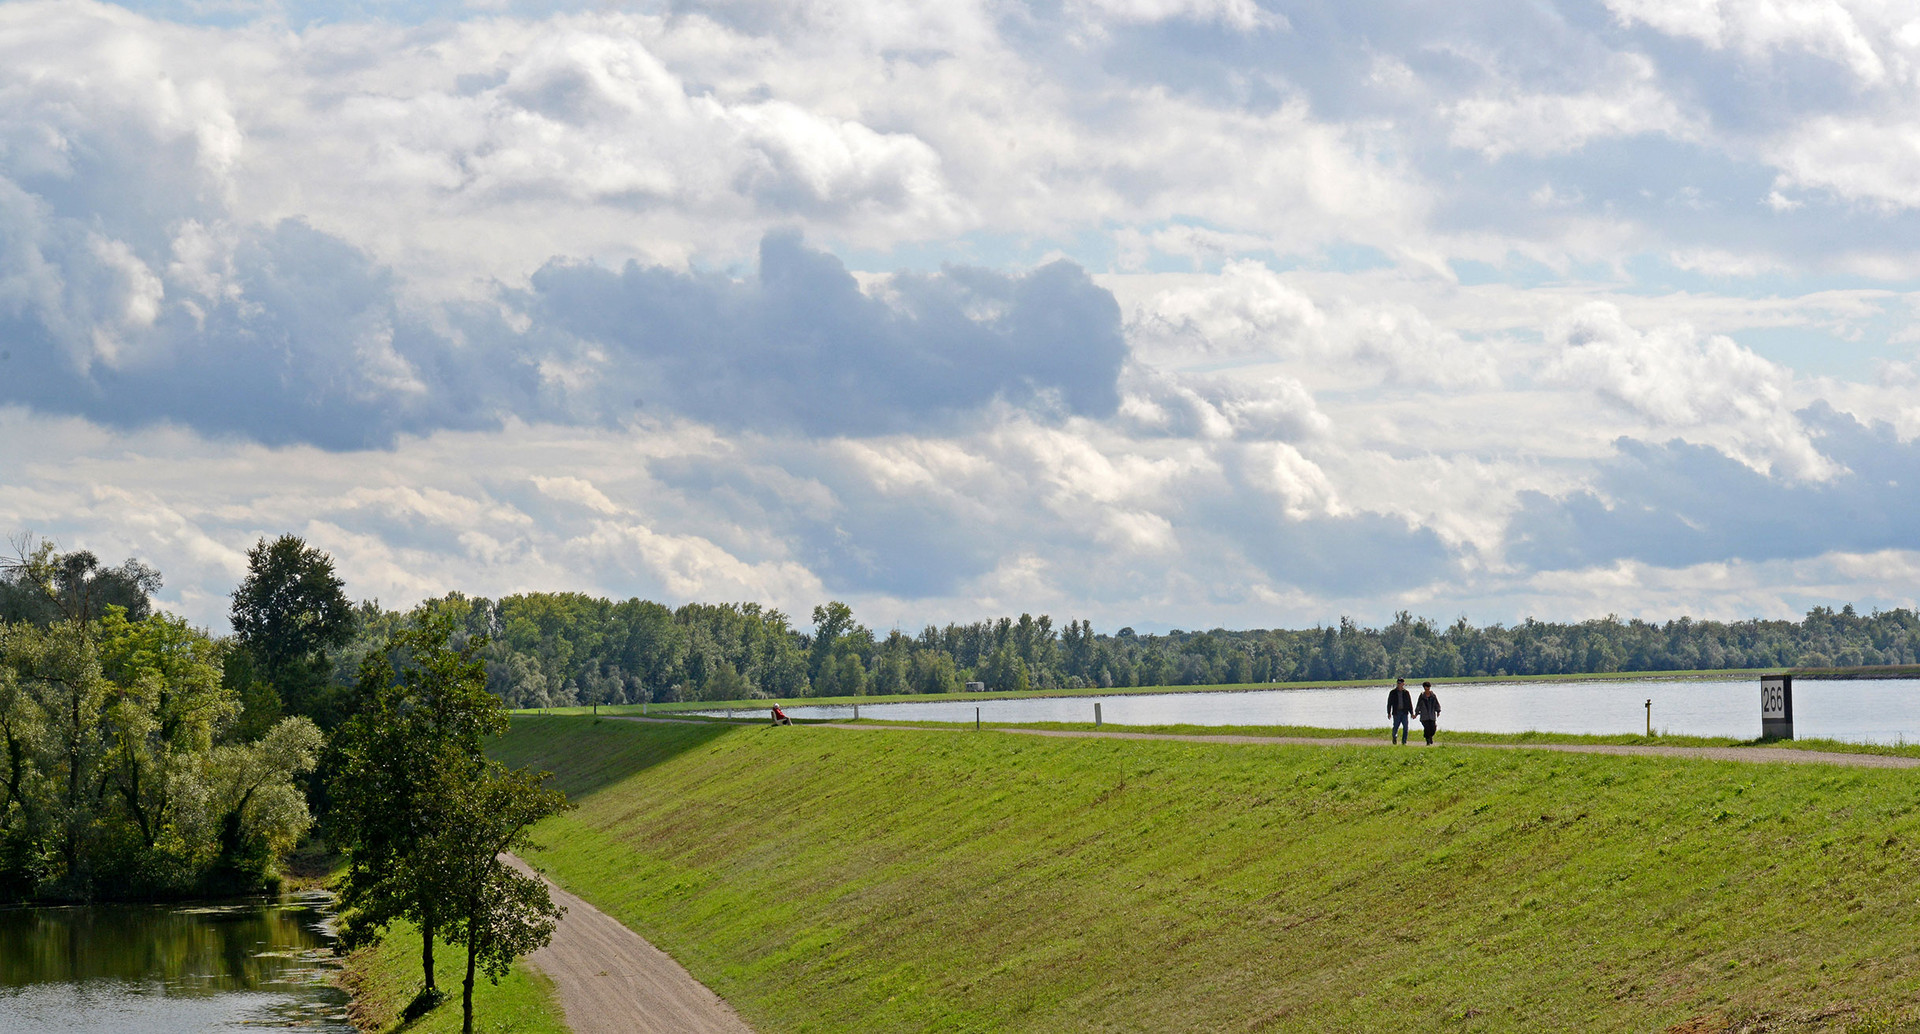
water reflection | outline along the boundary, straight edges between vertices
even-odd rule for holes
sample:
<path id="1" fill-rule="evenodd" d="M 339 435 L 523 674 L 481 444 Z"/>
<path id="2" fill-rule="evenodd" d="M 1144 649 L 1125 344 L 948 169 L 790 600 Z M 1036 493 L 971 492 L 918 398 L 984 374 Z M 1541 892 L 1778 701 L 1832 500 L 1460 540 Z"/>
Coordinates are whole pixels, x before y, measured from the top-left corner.
<path id="1" fill-rule="evenodd" d="M 1441 728 L 1501 733 L 1532 731 L 1595 734 L 1644 733 L 1647 719 L 1646 701 L 1651 700 L 1653 728 L 1664 733 L 1751 739 L 1760 736 L 1759 683 L 1757 678 L 1674 680 L 1607 680 L 1543 683 L 1456 683 L 1436 687 L 1443 703 Z M 1092 722 L 1095 699 L 1101 703 L 1104 722 L 1117 725 L 1290 725 L 1335 728 L 1385 728 L 1385 681 L 1380 686 L 1008 700 L 918 702 L 860 705 L 861 717 L 884 720 L 973 722 L 976 706 L 986 722 Z M 1797 736 L 1880 743 L 1920 742 L 1920 680 L 1873 680 L 1797 681 L 1793 690 Z M 787 713 L 803 718 L 847 718 L 852 707 L 794 707 Z"/>
<path id="2" fill-rule="evenodd" d="M 287 900 L 197 905 L 115 905 L 0 909 L 0 1029 L 12 1032 L 202 1032 L 283 1030 L 352 1032 L 345 1016 L 346 996 L 329 981 L 335 967 L 323 896 Z"/>

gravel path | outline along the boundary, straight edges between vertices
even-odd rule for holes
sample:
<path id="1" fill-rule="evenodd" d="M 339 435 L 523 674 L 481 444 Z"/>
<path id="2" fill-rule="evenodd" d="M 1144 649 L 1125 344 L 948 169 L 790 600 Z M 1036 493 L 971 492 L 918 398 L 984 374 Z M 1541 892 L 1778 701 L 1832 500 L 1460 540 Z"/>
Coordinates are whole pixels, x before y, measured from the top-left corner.
<path id="1" fill-rule="evenodd" d="M 1444 741 L 1435 745 L 1457 748 L 1529 750 L 1576 753 L 1683 758 L 1745 762 L 1815 764 L 1873 768 L 1920 768 L 1920 758 L 1869 754 L 1843 753 L 1771 747 L 1675 747 L 1650 745 L 1478 743 Z M 1327 738 L 1272 736 L 1136 733 L 1122 732 L 1001 728 L 996 731 L 1049 737 L 1166 740 L 1189 742 L 1288 745 L 1333 745 L 1391 747 L 1375 738 Z M 876 726 L 834 725 L 838 728 L 880 728 Z"/>
<path id="2" fill-rule="evenodd" d="M 576 1034 L 753 1034 L 730 1006 L 692 976 L 672 958 L 623 925 L 574 895 L 549 884 L 553 900 L 567 909 L 549 945 L 531 955 L 528 960 L 554 981 L 567 1026 Z M 508 856 L 508 862 L 529 875 L 534 871 L 517 857 Z"/>
<path id="3" fill-rule="evenodd" d="M 1872 754 L 1761 747 L 1676 747 L 1652 745 L 1505 743 L 1473 743 L 1447 740 L 1443 730 L 1436 747 L 1550 751 L 1576 753 L 1683 758 L 1759 763 L 1816 764 L 1871 768 L 1920 768 L 1920 758 Z M 1082 730 L 1059 730 L 990 726 L 984 731 L 1058 738 L 1092 738 L 1267 745 L 1392 747 L 1374 737 L 1322 737 L 1185 734 Z M 862 731 L 895 730 L 938 732 L 968 731 L 962 723 L 955 728 L 924 725 L 916 726 L 823 722 L 809 727 Z M 612 715 L 624 720 L 658 723 L 702 724 L 680 719 Z"/>
<path id="4" fill-rule="evenodd" d="M 1871 768 L 1920 768 L 1920 758 L 1858 753 L 1848 753 L 1768 747 L 1677 747 L 1650 745 L 1483 743 L 1448 741 L 1443 730 L 1436 747 L 1550 751 L 1575 753 L 1682 758 L 1760 763 L 1815 764 Z M 1082 730 L 1059 730 L 990 726 L 985 731 L 1058 738 L 1092 738 L 1267 745 L 1392 747 L 1374 737 L 1321 737 L 1185 734 Z M 862 731 L 895 730 L 938 732 L 968 731 L 963 724 L 951 729 L 939 726 L 912 726 L 826 722 L 809 727 Z M 615 716 L 629 721 L 694 724 L 683 719 L 628 716 Z"/>

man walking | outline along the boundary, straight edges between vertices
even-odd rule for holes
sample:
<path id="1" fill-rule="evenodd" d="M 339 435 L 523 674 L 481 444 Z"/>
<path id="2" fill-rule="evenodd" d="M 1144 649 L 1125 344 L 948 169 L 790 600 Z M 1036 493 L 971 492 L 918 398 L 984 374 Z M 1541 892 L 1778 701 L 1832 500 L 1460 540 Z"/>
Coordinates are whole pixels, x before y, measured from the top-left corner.
<path id="1" fill-rule="evenodd" d="M 1392 723 L 1390 735 L 1394 743 L 1404 746 L 1410 736 L 1410 726 L 1409 717 L 1415 708 L 1412 699 L 1403 679 L 1397 679 L 1387 698 L 1387 711 Z"/>
<path id="2" fill-rule="evenodd" d="M 1432 745 L 1437 725 L 1437 719 L 1441 709 L 1437 696 L 1433 691 L 1431 682 L 1427 681 L 1423 683 L 1423 690 L 1414 709 L 1422 724 L 1426 745 Z"/>

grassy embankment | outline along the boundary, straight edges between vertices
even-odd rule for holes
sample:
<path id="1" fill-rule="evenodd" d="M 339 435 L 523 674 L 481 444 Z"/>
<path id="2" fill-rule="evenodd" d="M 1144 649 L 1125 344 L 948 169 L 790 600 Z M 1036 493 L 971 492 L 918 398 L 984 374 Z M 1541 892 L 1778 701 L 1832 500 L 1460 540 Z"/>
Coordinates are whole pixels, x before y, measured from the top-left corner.
<path id="1" fill-rule="evenodd" d="M 465 949 L 441 943 L 436 949 L 436 984 L 446 996 L 437 1006 L 410 1021 L 404 1014 L 421 989 L 420 936 L 415 926 L 397 923 L 379 945 L 357 951 L 348 957 L 342 983 L 354 997 L 350 1011 L 359 1029 L 376 1034 L 404 1031 L 408 1034 L 442 1034 L 459 1031 L 462 1025 L 461 984 L 464 978 Z M 568 1034 L 550 981 L 521 961 L 495 986 L 477 973 L 474 1000 L 476 1030 L 494 1034 Z"/>
<path id="2" fill-rule="evenodd" d="M 1920 1017 L 1920 944 L 1910 935 L 1920 848 L 1920 785 L 1910 773 L 1530 752 L 1044 739 L 1010 735 L 519 718 L 499 751 L 505 760 L 551 768 L 582 807 L 545 824 L 538 860 L 560 881 L 668 949 L 763 1031 L 974 1030 L 1656 1030 L 1700 1020 L 1699 1029 L 1906 1029 Z"/>
<path id="3" fill-rule="evenodd" d="M 1391 680 L 1367 679 L 1270 683 L 1033 690 L 1022 692 L 919 694 L 879 696 L 762 699 L 725 701 L 690 701 L 644 705 L 647 714 L 667 714 L 690 710 L 766 710 L 772 703 L 787 706 L 820 706 L 908 702 L 971 701 L 1060 697 L 1107 697 L 1148 694 L 1234 692 L 1386 686 Z M 1438 687 L 1454 684 L 1539 683 L 1602 681 L 1660 681 L 1757 678 L 1781 669 L 1709 669 L 1676 671 L 1484 676 L 1430 679 Z M 1797 679 L 1836 680 L 1871 678 L 1920 678 L 1920 665 L 1805 669 L 1788 669 Z M 630 715 L 643 713 L 642 704 L 519 709 L 515 714 L 581 715 Z"/>

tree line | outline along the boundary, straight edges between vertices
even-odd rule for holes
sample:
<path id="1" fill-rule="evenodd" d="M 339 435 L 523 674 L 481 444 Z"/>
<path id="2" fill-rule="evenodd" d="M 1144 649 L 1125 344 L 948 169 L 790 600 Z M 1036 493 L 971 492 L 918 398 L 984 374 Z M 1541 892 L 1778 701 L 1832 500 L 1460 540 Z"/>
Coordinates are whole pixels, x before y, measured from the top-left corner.
<path id="1" fill-rule="evenodd" d="M 756 603 L 667 605 L 640 599 L 617 601 L 576 593 L 526 593 L 495 600 L 456 593 L 422 603 L 420 610 L 444 614 L 469 634 L 487 637 L 488 688 L 512 707 L 960 692 L 972 681 L 991 691 L 1316 682 L 1375 679 L 1920 664 L 1920 617 L 1906 608 L 1860 615 L 1853 607 L 1814 607 L 1800 621 L 1596 620 L 1475 626 L 1462 617 L 1447 626 L 1403 611 L 1383 627 L 1366 627 L 1349 618 L 1315 628 L 1102 633 L 1083 619 L 1059 625 L 1045 613 L 880 633 L 858 622 L 847 604 L 832 602 L 813 608 L 810 628 L 800 628 L 783 612 Z M 354 612 L 359 632 L 339 651 L 343 664 L 409 618 L 365 602 Z"/>
<path id="2" fill-rule="evenodd" d="M 547 943 L 559 914 L 542 881 L 509 868 L 501 854 L 526 847 L 531 826 L 568 805 L 544 773 L 508 769 L 485 756 L 485 743 L 508 727 L 503 701 L 488 689 L 487 637 L 459 627 L 444 604 L 401 616 L 349 605 L 330 558 L 291 535 L 252 548 L 246 577 L 233 593 L 231 637 L 217 638 L 151 606 L 161 574 L 135 559 L 110 568 L 88 551 L 61 553 L 50 543 L 21 542 L 0 571 L 0 901 L 170 897 L 245 892 L 275 886 L 286 854 L 316 826 L 345 862 L 340 915 L 346 947 L 378 941 L 396 920 L 413 923 L 423 936 L 423 988 L 409 1016 L 440 1002 L 433 965 L 437 940 L 464 947 L 463 1030 L 471 1034 L 475 974 L 497 981 L 516 957 Z"/>

